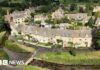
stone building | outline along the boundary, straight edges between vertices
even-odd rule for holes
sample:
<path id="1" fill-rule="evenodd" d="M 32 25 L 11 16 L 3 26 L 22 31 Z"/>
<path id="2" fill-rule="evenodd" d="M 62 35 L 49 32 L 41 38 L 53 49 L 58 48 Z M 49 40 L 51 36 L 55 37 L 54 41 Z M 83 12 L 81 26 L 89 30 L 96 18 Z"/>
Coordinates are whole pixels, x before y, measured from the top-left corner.
<path id="1" fill-rule="evenodd" d="M 35 39 L 39 42 L 46 43 L 50 42 L 55 43 L 57 43 L 58 38 L 59 39 L 63 41 L 63 47 L 68 47 L 69 46 L 69 42 L 72 42 L 76 48 L 79 47 L 91 47 L 92 41 L 92 36 L 91 31 L 92 33 L 91 29 L 87 29 L 75 30 L 61 29 L 57 29 L 45 28 L 41 28 L 34 26 L 20 25 L 19 25 L 13 29 L 12 33 L 13 37 L 15 34 L 15 36 L 19 34 L 17 33 L 20 32 L 23 34 L 21 35 L 25 35 L 23 37 L 28 34 L 31 35 L 32 39 Z"/>

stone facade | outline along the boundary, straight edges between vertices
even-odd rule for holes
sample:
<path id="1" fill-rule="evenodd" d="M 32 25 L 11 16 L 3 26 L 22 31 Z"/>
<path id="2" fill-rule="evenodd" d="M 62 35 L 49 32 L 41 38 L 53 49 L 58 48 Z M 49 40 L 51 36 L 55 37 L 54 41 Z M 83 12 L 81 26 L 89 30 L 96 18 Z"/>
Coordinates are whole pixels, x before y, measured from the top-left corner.
<path id="1" fill-rule="evenodd" d="M 75 45 L 76 49 L 78 47 L 90 47 L 92 43 L 92 38 L 91 29 L 85 30 L 87 29 L 77 30 L 72 30 L 62 29 L 64 30 L 60 29 L 55 29 L 45 28 L 41 28 L 34 26 L 20 25 L 19 25 L 14 29 L 12 30 L 14 30 L 12 35 L 15 36 L 13 35 L 18 35 L 18 32 L 20 32 L 24 35 L 27 35 L 28 34 L 32 36 L 32 39 L 34 39 L 40 42 L 45 43 L 51 42 L 56 43 L 57 41 L 57 39 L 59 39 L 63 41 L 63 47 L 68 47 L 69 46 L 69 42 L 71 42 Z"/>
<path id="2" fill-rule="evenodd" d="M 23 10 L 25 11 L 15 11 L 12 13 L 7 13 L 7 15 L 5 15 L 5 21 L 8 21 L 10 23 L 20 24 L 24 24 L 26 19 L 30 18 L 31 16 L 30 17 L 31 11 L 28 9 Z"/>
<path id="3" fill-rule="evenodd" d="M 64 12 L 62 8 L 59 8 L 59 9 L 54 12 L 53 12 L 51 16 L 52 16 L 52 19 L 60 19 L 64 17 Z"/>
<path id="4" fill-rule="evenodd" d="M 95 8 L 94 6 L 93 12 L 97 12 L 100 11 L 100 6 L 96 6 Z"/>
<path id="5" fill-rule="evenodd" d="M 86 23 L 87 23 L 90 17 L 90 16 L 87 15 L 87 13 L 77 13 L 75 14 L 65 14 L 66 17 L 68 17 L 68 19 L 75 20 L 85 24 Z"/>
<path id="6" fill-rule="evenodd" d="M 95 26 L 100 26 L 100 18 L 97 18 L 96 23 L 95 21 Z"/>

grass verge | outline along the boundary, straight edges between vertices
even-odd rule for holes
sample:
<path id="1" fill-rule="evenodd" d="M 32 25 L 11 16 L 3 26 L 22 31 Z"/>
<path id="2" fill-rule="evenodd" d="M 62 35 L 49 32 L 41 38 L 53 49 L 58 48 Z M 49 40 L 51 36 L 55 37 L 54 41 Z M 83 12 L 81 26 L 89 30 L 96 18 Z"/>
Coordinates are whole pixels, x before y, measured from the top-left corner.
<path id="1" fill-rule="evenodd" d="M 76 56 L 72 56 L 69 52 L 64 52 L 60 53 L 52 52 L 47 52 L 40 55 L 35 58 L 36 59 L 42 60 L 46 61 L 51 62 L 62 64 L 73 65 L 100 65 L 100 51 L 94 51 L 92 52 L 86 52 L 82 53 L 84 52 L 78 53 L 77 52 Z"/>
<path id="2" fill-rule="evenodd" d="M 50 69 L 41 68 L 41 67 L 28 65 L 29 66 L 19 66 L 17 67 L 22 67 L 23 69 L 24 70 L 48 70 Z"/>
<path id="3" fill-rule="evenodd" d="M 5 42 L 5 48 L 6 48 L 14 52 L 24 53 L 25 52 L 34 52 L 35 50 L 35 49 L 27 47 L 27 46 L 19 44 L 13 41 L 7 40 Z"/>
<path id="4" fill-rule="evenodd" d="M 2 60 L 6 59 L 9 59 L 8 55 L 2 50 L 0 50 L 0 59 L 4 59 Z"/>

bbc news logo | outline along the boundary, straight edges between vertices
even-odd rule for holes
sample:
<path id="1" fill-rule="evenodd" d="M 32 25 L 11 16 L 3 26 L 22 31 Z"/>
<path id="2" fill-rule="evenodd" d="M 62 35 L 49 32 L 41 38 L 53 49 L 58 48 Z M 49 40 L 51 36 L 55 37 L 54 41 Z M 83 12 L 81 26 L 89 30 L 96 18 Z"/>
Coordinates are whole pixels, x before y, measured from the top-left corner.
<path id="1" fill-rule="evenodd" d="M 0 65 L 24 65 L 25 64 L 23 60 L 0 60 Z"/>

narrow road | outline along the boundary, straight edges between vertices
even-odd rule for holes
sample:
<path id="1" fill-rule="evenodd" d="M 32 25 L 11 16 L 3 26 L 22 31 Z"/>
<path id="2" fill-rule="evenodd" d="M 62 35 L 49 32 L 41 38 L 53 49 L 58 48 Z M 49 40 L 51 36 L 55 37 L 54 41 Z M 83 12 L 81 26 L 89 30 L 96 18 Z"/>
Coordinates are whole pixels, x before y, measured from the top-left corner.
<path id="1" fill-rule="evenodd" d="M 29 53 L 17 53 L 9 50 L 5 48 L 3 48 L 6 53 L 8 54 L 9 58 L 9 60 L 23 60 L 25 61 L 33 54 Z"/>
<path id="2" fill-rule="evenodd" d="M 14 67 L 8 66 L 0 66 L 0 70 L 23 70 L 25 69 L 18 67 L 16 67 L 12 66 Z"/>

